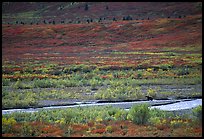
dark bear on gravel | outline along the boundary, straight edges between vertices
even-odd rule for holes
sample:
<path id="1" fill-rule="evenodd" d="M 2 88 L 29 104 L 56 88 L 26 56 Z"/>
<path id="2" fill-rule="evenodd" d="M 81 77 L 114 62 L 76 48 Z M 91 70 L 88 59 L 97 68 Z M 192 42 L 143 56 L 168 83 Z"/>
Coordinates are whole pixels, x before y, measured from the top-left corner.
<path id="1" fill-rule="evenodd" d="M 153 98 L 150 96 L 145 96 L 149 102 L 150 99 L 152 102 Z"/>

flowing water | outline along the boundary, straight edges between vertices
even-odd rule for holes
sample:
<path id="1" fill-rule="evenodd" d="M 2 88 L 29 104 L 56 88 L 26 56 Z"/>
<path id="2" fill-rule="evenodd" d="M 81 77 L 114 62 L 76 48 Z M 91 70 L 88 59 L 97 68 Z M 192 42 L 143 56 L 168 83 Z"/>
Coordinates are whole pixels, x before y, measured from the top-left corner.
<path id="1" fill-rule="evenodd" d="M 110 105 L 116 107 L 122 108 L 127 110 L 133 106 L 134 104 L 138 104 L 147 103 L 150 105 L 150 108 L 156 108 L 167 111 L 171 111 L 186 110 L 191 109 L 197 106 L 202 105 L 202 99 L 194 99 L 196 100 L 188 99 L 181 99 L 179 100 L 161 100 L 145 101 L 141 101 L 125 102 L 121 102 L 109 103 L 111 102 L 106 103 L 102 103 L 92 102 L 84 104 L 80 102 L 77 102 L 76 105 L 60 106 L 53 106 L 38 108 L 20 109 L 16 109 L 2 110 L 2 114 L 9 114 L 15 112 L 36 112 L 40 110 L 44 110 L 59 109 L 68 108 L 83 107 L 100 106 L 105 106 Z"/>

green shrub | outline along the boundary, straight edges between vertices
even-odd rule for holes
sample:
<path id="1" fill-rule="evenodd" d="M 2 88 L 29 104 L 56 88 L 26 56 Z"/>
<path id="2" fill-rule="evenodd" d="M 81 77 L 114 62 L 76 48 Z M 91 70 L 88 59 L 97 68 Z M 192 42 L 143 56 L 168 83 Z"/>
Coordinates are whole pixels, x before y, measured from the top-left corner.
<path id="1" fill-rule="evenodd" d="M 16 125 L 16 121 L 13 117 L 6 119 L 8 118 L 2 117 L 2 133 L 12 133 L 12 127 L 15 123 Z"/>
<path id="2" fill-rule="evenodd" d="M 170 121 L 170 126 L 174 128 L 177 128 L 182 126 L 183 125 L 184 125 L 182 120 L 180 119 L 175 119 Z"/>
<path id="3" fill-rule="evenodd" d="M 13 85 L 13 88 L 18 89 L 23 89 L 23 85 L 21 81 L 20 80 L 16 80 L 18 81 Z"/>
<path id="4" fill-rule="evenodd" d="M 65 73 L 71 73 L 78 72 L 82 72 L 86 73 L 89 72 L 95 68 L 96 67 L 91 67 L 87 65 L 81 64 L 79 65 L 72 65 L 72 66 L 67 68 L 62 71 Z"/>
<path id="5" fill-rule="evenodd" d="M 120 81 L 115 81 L 114 86 L 112 82 L 111 85 L 111 86 L 107 88 L 103 89 L 100 90 L 95 93 L 94 96 L 97 99 L 108 99 L 112 100 L 113 98 L 113 100 L 117 99 L 121 100 L 130 99 L 138 99 L 143 97 L 143 95 L 141 91 L 141 88 L 140 87 L 131 85 L 131 83 L 126 81 L 127 82 L 123 81 L 119 80 Z"/>
<path id="6" fill-rule="evenodd" d="M 152 118 L 157 117 L 161 119 L 169 118 L 173 118 L 174 116 L 173 112 L 169 112 L 154 108 L 155 109 L 151 109 L 150 112 L 150 116 L 151 118 L 154 117 Z"/>
<path id="7" fill-rule="evenodd" d="M 188 75 L 190 73 L 188 68 L 186 67 L 179 69 L 177 73 L 178 76 Z"/>
<path id="8" fill-rule="evenodd" d="M 155 89 L 150 88 L 149 90 L 148 88 L 147 94 L 148 96 L 152 96 L 154 99 L 156 97 L 156 93 L 157 94 Z"/>
<path id="9" fill-rule="evenodd" d="M 33 133 L 32 129 L 33 129 L 31 125 L 28 124 L 30 123 L 25 122 L 24 124 L 23 122 L 22 129 L 21 130 L 23 131 L 21 131 L 24 136 L 28 137 L 33 135 Z"/>
<path id="10" fill-rule="evenodd" d="M 35 93 L 31 92 L 5 92 L 3 97 L 2 100 L 2 106 L 3 110 L 5 108 L 17 108 L 24 107 L 33 106 L 37 105 L 37 95 Z"/>
<path id="11" fill-rule="evenodd" d="M 138 79 L 142 79 L 143 74 L 141 74 L 143 73 L 138 71 L 137 77 Z"/>
<path id="12" fill-rule="evenodd" d="M 160 68 L 164 70 L 168 70 L 172 68 L 174 66 L 170 64 L 160 64 Z"/>
<path id="13" fill-rule="evenodd" d="M 22 81 L 18 79 L 12 86 L 13 88 L 18 89 L 29 89 L 33 88 L 33 85 L 32 84 L 27 82 L 25 84 L 25 81 Z"/>
<path id="14" fill-rule="evenodd" d="M 34 86 L 37 88 L 44 88 L 57 87 L 58 85 L 58 84 L 57 80 L 53 79 L 43 79 L 39 80 L 41 79 L 37 79 L 35 80 L 34 81 Z"/>
<path id="15" fill-rule="evenodd" d="M 125 111 L 123 111 L 119 109 L 114 116 L 115 119 L 118 120 L 126 120 L 127 116 L 128 113 Z"/>
<path id="16" fill-rule="evenodd" d="M 202 106 L 201 105 L 193 109 L 193 111 L 192 111 L 194 116 L 195 116 L 197 121 L 200 123 L 202 123 Z"/>
<path id="17" fill-rule="evenodd" d="M 109 106 L 104 107 L 104 106 L 99 107 L 95 106 L 97 107 L 83 107 L 62 109 L 46 110 L 40 110 L 39 112 L 29 113 L 18 113 L 6 114 L 1 117 L 8 118 L 12 117 L 18 122 L 26 122 L 37 121 L 41 121 L 54 124 L 56 123 L 60 123 L 61 125 L 65 124 L 76 123 L 86 123 L 90 121 L 91 120 L 100 121 L 109 120 L 107 119 L 116 120 L 124 119 L 123 117 L 125 116 L 127 112 L 126 111 L 122 109 Z M 111 116 L 110 116 L 108 111 L 117 111 Z M 119 118 L 117 119 L 115 119 L 114 115 Z"/>
<path id="18" fill-rule="evenodd" d="M 89 82 L 92 88 L 92 89 L 96 89 L 96 85 L 97 86 L 101 85 L 101 81 L 99 79 L 95 78 L 94 78 L 89 81 Z"/>
<path id="19" fill-rule="evenodd" d="M 107 131 L 105 132 L 112 133 L 113 131 L 113 127 L 111 126 L 107 126 L 105 130 Z"/>
<path id="20" fill-rule="evenodd" d="M 114 116 L 117 112 L 118 110 L 119 109 L 114 107 L 109 109 L 107 110 L 109 111 L 107 111 L 110 116 Z"/>
<path id="21" fill-rule="evenodd" d="M 132 121 L 134 122 L 132 123 L 139 124 L 146 124 L 148 121 L 150 117 L 150 112 L 148 111 L 150 111 L 148 107 L 148 104 L 144 103 L 146 104 L 141 104 L 132 106 L 130 110 L 129 111 L 128 116 L 127 114 L 127 119 L 131 120 Z"/>
<path id="22" fill-rule="evenodd" d="M 11 79 L 8 79 L 2 78 L 2 86 L 9 86 L 10 80 Z"/>
<path id="23" fill-rule="evenodd" d="M 157 117 L 151 117 L 149 120 L 150 124 L 155 125 L 159 125 L 161 122 L 161 118 Z"/>

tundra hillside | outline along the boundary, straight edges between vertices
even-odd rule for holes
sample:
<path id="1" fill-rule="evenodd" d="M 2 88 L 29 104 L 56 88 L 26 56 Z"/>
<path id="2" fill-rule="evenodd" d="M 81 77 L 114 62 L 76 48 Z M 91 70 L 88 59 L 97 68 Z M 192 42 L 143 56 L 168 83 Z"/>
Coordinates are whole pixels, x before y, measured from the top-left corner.
<path id="1" fill-rule="evenodd" d="M 181 19 L 177 18 L 160 18 L 152 20 L 143 20 L 121 21 L 104 23 L 49 25 L 2 25 L 2 49 L 3 103 L 2 107 L 9 107 L 11 99 L 10 95 L 13 96 L 19 95 L 23 92 L 32 96 L 32 104 L 36 104 L 38 99 L 126 99 L 130 98 L 141 99 L 145 98 L 145 94 L 143 94 L 139 85 L 146 84 L 186 84 L 190 85 L 201 84 L 202 80 L 202 15 L 195 15 L 186 17 Z M 196 96 L 203 96 L 200 91 L 187 94 L 181 94 L 170 92 L 161 92 L 156 96 L 165 98 L 172 95 L 178 97 L 187 96 L 191 97 Z M 156 95 L 159 89 L 148 90 L 144 93 L 153 92 L 152 95 Z M 43 88 L 40 92 L 34 88 Z M 19 98 L 14 97 L 19 104 Z M 125 91 L 129 90 L 129 93 L 125 93 Z M 95 92 L 91 93 L 94 88 Z M 69 89 L 66 87 L 74 87 Z M 48 90 L 46 88 L 53 88 Z"/>
<path id="2" fill-rule="evenodd" d="M 146 100 L 146 96 L 157 99 L 202 98 L 202 3 L 195 2 L 189 3 L 186 2 L 182 3 L 157 3 L 133 2 L 129 3 L 101 2 L 69 2 L 65 3 L 57 2 L 52 2 L 48 3 L 44 2 L 24 2 L 20 3 L 16 2 L 4 2 L 2 8 L 2 109 L 23 108 L 38 107 L 56 105 L 69 105 L 76 101 L 113 101 L 136 100 Z M 199 124 L 202 120 L 202 107 L 195 108 L 194 113 L 194 118 L 176 116 L 159 110 L 149 110 L 147 105 L 143 105 L 139 107 L 132 107 L 129 112 L 122 109 L 109 107 L 83 108 L 43 111 L 35 113 L 14 113 L 10 115 L 3 115 L 2 120 L 2 135 L 5 136 L 202 136 L 202 126 Z M 140 119 L 141 115 L 138 111 L 142 112 L 145 118 Z"/>

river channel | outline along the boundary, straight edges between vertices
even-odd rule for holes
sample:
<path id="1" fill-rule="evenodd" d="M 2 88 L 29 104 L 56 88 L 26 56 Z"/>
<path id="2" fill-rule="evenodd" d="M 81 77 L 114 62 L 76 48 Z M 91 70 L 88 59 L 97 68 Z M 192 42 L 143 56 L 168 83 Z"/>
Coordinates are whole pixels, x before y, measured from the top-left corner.
<path id="1" fill-rule="evenodd" d="M 2 110 L 2 114 L 10 114 L 14 112 L 38 112 L 39 110 L 43 110 L 60 109 L 69 108 L 82 107 L 101 106 L 106 106 L 110 105 L 114 107 L 117 107 L 122 108 L 127 110 L 131 108 L 133 105 L 137 104 L 148 103 L 150 106 L 150 108 L 155 108 L 167 111 L 187 111 L 200 105 L 202 105 L 202 99 L 180 99 L 178 100 L 161 100 L 145 101 L 141 101 L 123 102 L 100 102 L 102 103 L 96 102 L 87 102 L 85 103 L 81 102 L 77 102 L 73 105 L 59 106 L 52 106 L 37 108 L 20 109 L 16 109 Z"/>

